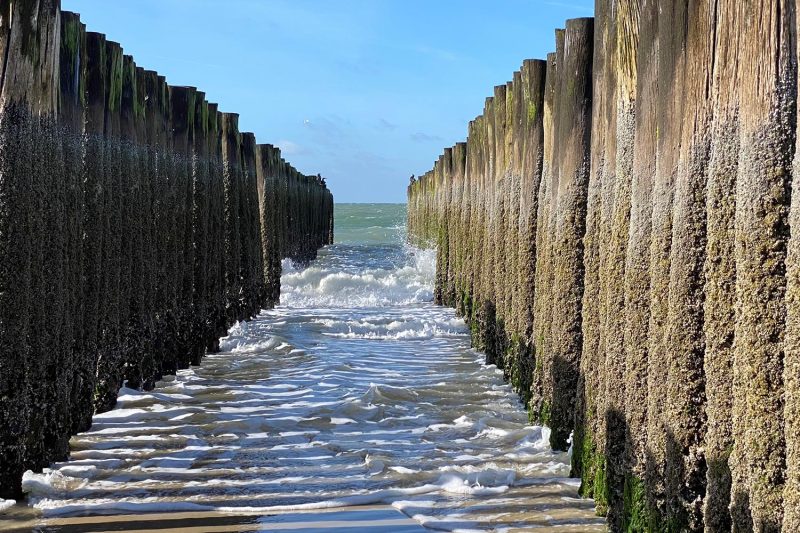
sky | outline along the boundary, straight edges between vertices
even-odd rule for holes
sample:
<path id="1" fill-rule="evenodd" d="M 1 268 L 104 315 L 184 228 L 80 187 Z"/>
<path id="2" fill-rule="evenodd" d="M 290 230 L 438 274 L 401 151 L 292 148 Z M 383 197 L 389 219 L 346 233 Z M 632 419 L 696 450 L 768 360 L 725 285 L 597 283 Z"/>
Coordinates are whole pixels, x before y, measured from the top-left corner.
<path id="1" fill-rule="evenodd" d="M 465 139 L 468 122 L 480 114 L 494 86 L 507 82 L 526 58 L 543 58 L 554 49 L 554 30 L 563 26 L 566 19 L 593 15 L 593 0 L 85 0 L 62 0 L 62 9 L 78 12 L 90 31 L 98 31 L 121 43 L 138 65 L 166 76 L 169 84 L 195 86 L 206 92 L 209 101 L 219 103 L 222 111 L 240 113 L 240 130 L 255 132 L 258 142 L 280 145 L 284 158 L 306 174 L 323 174 L 337 202 L 404 202 L 409 176 L 425 174 L 445 148 Z"/>

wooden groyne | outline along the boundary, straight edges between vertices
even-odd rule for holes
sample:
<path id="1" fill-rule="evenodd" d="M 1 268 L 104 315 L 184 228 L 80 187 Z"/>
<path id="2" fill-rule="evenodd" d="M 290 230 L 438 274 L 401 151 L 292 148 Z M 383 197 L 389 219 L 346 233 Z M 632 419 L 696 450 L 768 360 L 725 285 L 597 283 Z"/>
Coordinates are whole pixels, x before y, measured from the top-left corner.
<path id="1" fill-rule="evenodd" d="M 77 15 L 61 11 L 59 0 L 13 0 L 0 2 L 0 56 L 3 60 L 0 94 L 0 497 L 17 497 L 24 470 L 38 470 L 67 455 L 70 436 L 89 427 L 93 413 L 113 407 L 119 386 L 151 388 L 160 377 L 199 362 L 236 320 L 248 319 L 279 300 L 281 260 L 309 261 L 320 247 L 332 241 L 333 198 L 321 177 L 302 175 L 282 159 L 278 148 L 257 144 L 252 134 L 238 132 L 238 115 L 223 113 L 194 87 L 170 87 L 162 76 L 137 66 L 118 44 L 86 30 Z"/>
<path id="2" fill-rule="evenodd" d="M 458 310 L 471 325 L 474 344 L 502 369 L 528 405 L 532 420 L 550 426 L 552 446 L 565 450 L 572 434 L 574 474 L 582 478 L 582 494 L 594 498 L 613 531 L 800 531 L 800 237 L 800 193 L 792 176 L 797 168 L 798 11 L 795 1 L 597 0 L 595 20 L 575 19 L 556 32 L 556 52 L 545 61 L 526 61 L 508 85 L 496 87 L 481 116 L 470 123 L 468 141 L 445 151 L 433 170 L 409 186 L 409 230 L 415 242 L 438 246 L 437 300 Z"/>

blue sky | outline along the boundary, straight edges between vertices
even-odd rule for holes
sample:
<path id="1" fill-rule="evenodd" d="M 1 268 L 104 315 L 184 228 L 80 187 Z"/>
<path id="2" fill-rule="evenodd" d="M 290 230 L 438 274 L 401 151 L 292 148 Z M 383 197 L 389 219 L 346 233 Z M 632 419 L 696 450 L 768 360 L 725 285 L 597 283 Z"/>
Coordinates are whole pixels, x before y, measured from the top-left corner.
<path id="1" fill-rule="evenodd" d="M 404 202 L 408 176 L 426 172 L 444 148 L 464 139 L 468 121 L 479 114 L 493 86 L 508 81 L 526 58 L 543 58 L 554 46 L 554 28 L 563 27 L 565 19 L 592 15 L 594 0 L 97 0 L 62 0 L 62 8 L 80 13 L 89 30 L 102 32 L 123 45 L 142 67 L 159 71 L 173 85 L 196 85 L 225 111 L 240 113 L 241 131 L 255 131 L 259 142 L 281 145 L 285 158 L 304 173 L 324 175 L 338 202 Z"/>

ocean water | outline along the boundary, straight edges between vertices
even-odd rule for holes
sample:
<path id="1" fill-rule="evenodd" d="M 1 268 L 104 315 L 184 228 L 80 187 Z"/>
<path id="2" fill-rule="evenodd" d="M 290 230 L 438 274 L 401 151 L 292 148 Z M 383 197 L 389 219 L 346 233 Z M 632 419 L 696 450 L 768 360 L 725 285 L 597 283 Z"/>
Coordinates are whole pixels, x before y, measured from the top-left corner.
<path id="1" fill-rule="evenodd" d="M 122 389 L 116 410 L 95 416 L 92 430 L 73 438 L 71 458 L 41 474 L 26 473 L 24 484 L 29 504 L 41 515 L 40 522 L 74 516 L 163 512 L 220 513 L 266 515 L 379 505 L 392 507 L 426 528 L 443 531 L 522 531 L 538 528 L 571 531 L 604 530 L 603 521 L 594 516 L 593 503 L 577 498 L 578 481 L 569 479 L 569 455 L 549 450 L 547 429 L 529 425 L 525 411 L 497 368 L 483 364 L 483 356 L 470 348 L 468 330 L 452 310 L 432 305 L 436 254 L 405 245 L 405 206 L 380 204 L 356 205 L 336 205 L 336 243 L 322 251 L 317 261 L 302 269 L 285 261 L 280 306 L 247 323 L 236 324 L 222 342 L 222 352 L 205 358 L 203 364 L 165 380 L 151 393 Z"/>

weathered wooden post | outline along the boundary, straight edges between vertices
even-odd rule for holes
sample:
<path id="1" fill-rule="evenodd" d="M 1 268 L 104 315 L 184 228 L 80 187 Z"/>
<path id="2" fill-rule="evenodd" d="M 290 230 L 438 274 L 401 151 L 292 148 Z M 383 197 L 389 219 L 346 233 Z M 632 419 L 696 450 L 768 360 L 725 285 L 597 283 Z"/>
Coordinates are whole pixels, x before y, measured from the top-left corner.
<path id="1" fill-rule="evenodd" d="M 121 93 L 120 149 L 122 241 L 122 281 L 121 356 L 126 367 L 124 378 L 133 386 L 140 386 L 143 380 L 142 369 L 138 366 L 145 360 L 146 344 L 145 321 L 144 317 L 146 312 L 143 285 L 143 259 L 140 254 L 143 248 L 142 185 L 142 163 L 140 150 L 139 125 L 143 114 L 138 93 L 137 68 L 132 56 L 124 55 L 123 59 Z"/>
<path id="2" fill-rule="evenodd" d="M 537 252 L 535 271 L 534 318 L 533 326 L 535 367 L 532 382 L 530 408 L 533 419 L 547 426 L 550 422 L 550 412 L 551 390 L 548 384 L 551 365 L 551 350 L 552 340 L 550 327 L 552 318 L 552 299 L 550 290 L 552 285 L 552 252 L 553 210 L 552 193 L 554 177 L 557 168 L 554 148 L 555 128 L 557 117 L 554 106 L 559 77 L 558 72 L 559 66 L 558 53 L 552 53 L 547 56 L 543 113 L 543 168 L 538 193 L 536 246 Z M 563 30 L 556 30 L 556 48 L 563 50 Z"/>
<path id="3" fill-rule="evenodd" d="M 225 277 L 228 320 L 232 322 L 240 319 L 243 306 L 241 299 L 243 288 L 240 276 L 242 252 L 240 220 L 239 214 L 240 208 L 241 169 L 240 167 L 241 145 L 240 135 L 238 131 L 238 115 L 229 113 L 222 113 L 222 145 L 223 179 L 225 194 Z"/>
<path id="4" fill-rule="evenodd" d="M 733 525 L 735 530 L 752 527 L 755 531 L 780 531 L 783 514 L 783 489 L 786 465 L 784 429 L 784 330 L 786 318 L 786 257 L 789 234 L 789 208 L 791 193 L 792 159 L 794 155 L 797 83 L 795 2 L 779 0 L 771 2 L 747 2 L 737 6 L 742 25 L 738 37 L 738 67 L 740 136 L 735 215 L 736 301 L 736 321 L 733 351 L 734 385 L 734 408 L 733 431 L 736 436 L 731 456 Z"/>
<path id="5" fill-rule="evenodd" d="M 736 288 L 735 235 L 736 185 L 739 156 L 739 122 L 738 111 L 739 85 L 736 74 L 738 49 L 736 45 L 742 20 L 737 12 L 741 3 L 734 0 L 725 0 L 718 3 L 715 50 L 718 58 L 712 82 L 713 117 L 706 198 L 707 236 L 705 265 L 704 334 L 706 343 L 704 365 L 706 397 L 707 434 L 705 439 L 707 468 L 707 480 L 704 517 L 707 532 L 725 532 L 731 530 L 731 476 L 730 457 L 734 442 L 733 421 L 733 350 L 736 316 L 735 306 Z"/>
<path id="6" fill-rule="evenodd" d="M 667 369 L 665 410 L 668 444 L 666 451 L 665 482 L 668 503 L 666 521 L 696 532 L 703 528 L 703 499 L 706 493 L 706 462 L 704 441 L 706 432 L 706 398 L 704 368 L 705 351 L 703 301 L 705 290 L 704 272 L 707 222 L 705 193 L 707 184 L 710 143 L 711 105 L 708 88 L 712 83 L 715 60 L 713 36 L 715 7 L 712 2 L 696 2 L 689 6 L 684 16 L 675 17 L 674 23 L 687 25 L 686 43 L 680 48 L 685 54 L 683 75 L 678 67 L 674 70 L 675 90 L 684 94 L 682 113 L 673 107 L 681 127 L 677 143 L 678 167 L 675 176 L 668 301 L 667 330 L 666 336 L 671 360 Z M 673 54 L 679 58 L 681 51 Z"/>
<path id="7" fill-rule="evenodd" d="M 622 492 L 621 475 L 624 425 L 621 421 L 625 403 L 618 396 L 624 392 L 621 382 L 624 376 L 623 342 L 624 306 L 623 278 L 625 245 L 627 240 L 627 197 L 622 197 L 630 185 L 630 168 L 625 167 L 625 150 L 631 151 L 619 134 L 630 111 L 629 97 L 620 86 L 627 82 L 630 57 L 626 56 L 621 40 L 627 37 L 617 28 L 625 8 L 620 2 L 603 1 L 597 3 L 594 35 L 592 130 L 590 159 L 591 169 L 587 193 L 586 234 L 584 242 L 584 292 L 582 298 L 582 321 L 583 343 L 576 402 L 574 473 L 582 477 L 582 494 L 594 497 L 600 513 L 608 513 L 610 523 L 619 529 L 621 521 L 620 505 L 610 507 L 610 492 Z"/>
<path id="8" fill-rule="evenodd" d="M 263 273 L 262 248 L 257 190 L 256 163 L 256 142 L 254 134 L 245 132 L 242 136 L 241 156 L 243 176 L 241 204 L 241 217 L 242 239 L 244 250 L 242 277 L 246 282 L 246 296 L 247 300 L 245 306 L 247 318 L 254 317 L 259 311 L 266 298 Z"/>
<path id="9" fill-rule="evenodd" d="M 555 107 L 560 116 L 555 117 L 558 122 L 554 143 L 557 147 L 557 172 L 553 177 L 553 202 L 555 225 L 553 252 L 553 320 L 551 328 L 552 344 L 552 391 L 550 424 L 551 430 L 551 445 L 556 449 L 568 449 L 567 440 L 574 426 L 575 399 L 581 352 L 581 302 L 583 290 L 583 256 L 581 242 L 584 235 L 589 174 L 589 151 L 591 135 L 591 79 L 593 36 L 593 19 L 575 19 L 567 22 L 563 61 L 557 82 L 560 86 Z"/>
<path id="10" fill-rule="evenodd" d="M 433 179 L 436 183 L 436 191 L 434 199 L 434 216 L 436 220 L 436 232 L 434 239 L 437 248 L 436 267 L 436 277 L 434 285 L 434 301 L 441 306 L 446 303 L 444 296 L 445 288 L 447 284 L 447 277 L 449 257 L 449 237 L 447 231 L 446 190 L 449 185 L 448 181 L 449 165 L 451 158 L 451 149 L 447 148 L 434 165 Z"/>
<path id="11" fill-rule="evenodd" d="M 787 469 L 783 497 L 783 531 L 800 530 L 800 239 L 795 232 L 790 239 L 786 266 L 787 274 L 787 315 L 785 357 L 783 369 L 785 403 L 784 410 L 784 435 L 786 446 L 786 453 L 785 457 Z M 796 151 L 793 169 L 792 196 L 790 219 L 790 226 L 795 228 L 800 227 L 800 183 L 797 178 L 800 174 L 800 150 L 795 132 Z M 800 12 L 795 5 L 796 27 L 800 27 Z M 800 55 L 800 43 L 795 41 L 796 53 Z"/>
<path id="12" fill-rule="evenodd" d="M 658 42 L 657 38 L 658 16 L 658 0 L 646 0 L 638 6 L 638 26 L 633 26 L 625 33 L 637 32 L 631 36 L 635 49 L 628 52 L 634 68 L 630 78 L 635 120 L 635 138 L 633 142 L 633 163 L 630 196 L 630 227 L 625 260 L 625 362 L 624 387 L 626 436 L 624 457 L 625 473 L 625 524 L 644 526 L 655 506 L 645 485 L 647 464 L 648 378 L 648 361 L 650 310 L 650 268 L 653 189 L 656 166 L 656 140 L 658 136 L 657 116 L 659 111 L 657 94 L 658 64 Z M 636 3 L 631 3 L 628 8 L 632 14 L 637 7 Z"/>
<path id="13" fill-rule="evenodd" d="M 136 222 L 138 228 L 139 244 L 134 253 L 134 261 L 139 262 L 136 287 L 132 290 L 142 293 L 137 298 L 139 309 L 138 325 L 139 330 L 138 349 L 138 360 L 132 363 L 138 371 L 137 375 L 127 377 L 132 387 L 138 385 L 147 390 L 153 388 L 160 370 L 156 363 L 156 323 L 157 257 L 155 207 L 156 177 L 156 155 L 153 147 L 154 137 L 152 125 L 154 115 L 153 96 L 157 73 L 137 67 L 135 71 L 136 90 L 133 103 L 134 111 L 136 144 L 135 149 L 138 155 L 139 175 L 136 191 L 138 195 Z"/>
<path id="14" fill-rule="evenodd" d="M 256 151 L 256 170 L 262 238 L 264 273 L 267 295 L 267 306 L 275 306 L 279 300 L 281 265 L 281 259 L 278 244 L 278 230 L 277 183 L 278 179 L 275 173 L 275 150 L 271 145 L 258 145 Z"/>
<path id="15" fill-rule="evenodd" d="M 0 184 L 0 255 L 3 259 L 0 269 L 0 327 L 3 337 L 0 347 L 0 484 L 0 497 L 19 496 L 21 475 L 26 468 L 44 466 L 48 461 L 47 451 L 41 443 L 45 411 L 35 404 L 41 388 L 49 381 L 45 372 L 49 358 L 37 337 L 29 335 L 29 330 L 38 331 L 46 325 L 37 321 L 45 302 L 31 300 L 47 287 L 47 273 L 38 275 L 42 266 L 40 248 L 44 243 L 38 238 L 45 229 L 41 225 L 40 199 L 37 180 L 46 179 L 45 156 L 55 147 L 40 144 L 49 136 L 43 127 L 53 123 L 59 92 L 59 74 L 58 70 L 60 20 L 57 3 L 51 0 L 42 2 L 20 2 L 5 6 L 0 14 L 0 47 L 4 75 L 0 92 L 0 167 L 3 178 Z"/>
<path id="16" fill-rule="evenodd" d="M 68 401 L 60 400 L 62 407 L 71 411 L 68 416 L 62 417 L 69 425 L 59 437 L 65 441 L 68 435 L 76 430 L 85 416 L 80 411 L 81 401 L 88 379 L 88 370 L 91 366 L 91 353 L 84 344 L 83 334 L 85 330 L 83 311 L 86 286 L 83 269 L 84 253 L 83 244 L 84 228 L 83 224 L 84 194 L 86 143 L 84 139 L 86 126 L 87 98 L 87 52 L 86 29 L 76 13 L 61 12 L 59 121 L 64 137 L 63 146 L 66 194 L 65 199 L 66 246 L 65 271 L 65 288 L 68 292 L 67 322 L 64 329 L 65 349 L 71 353 L 71 363 L 67 371 L 70 375 Z"/>
<path id="17" fill-rule="evenodd" d="M 785 400 L 784 411 L 784 426 L 786 474 L 783 498 L 783 531 L 800 530 L 800 238 L 794 228 L 800 227 L 800 152 L 795 131 L 795 141 L 796 145 L 791 196 L 790 226 L 795 231 L 789 242 L 786 264 L 787 278 L 787 293 L 786 298 L 787 312 L 785 350 L 785 357 L 783 365 L 784 393 Z M 800 11 L 795 6 L 796 14 L 795 27 L 800 27 Z M 800 43 L 795 42 L 796 52 L 800 58 Z M 714 482 L 709 474 L 709 486 Z M 709 416 L 709 433 L 711 433 L 711 421 Z M 729 388 L 723 388 L 724 393 L 729 393 Z M 730 396 L 725 394 L 724 400 L 729 400 Z M 719 438 L 718 443 L 728 441 Z M 725 367 L 723 371 L 729 371 L 729 367 Z M 723 409 L 729 405 L 724 402 Z M 728 480 L 719 476 L 723 482 Z M 795 121 L 796 128 L 800 121 Z M 722 434 L 729 439 L 730 435 Z"/>
<path id="18" fill-rule="evenodd" d="M 202 354 L 196 354 L 195 340 L 192 336 L 193 327 L 195 254 L 193 216 L 194 192 L 193 186 L 196 154 L 195 145 L 198 134 L 198 125 L 195 119 L 199 93 L 195 87 L 188 87 L 186 98 L 186 125 L 187 129 L 185 151 L 181 153 L 176 153 L 177 187 L 178 220 L 177 255 L 181 268 L 181 277 L 179 281 L 177 311 L 178 309 L 179 368 L 188 368 L 194 358 L 199 360 Z"/>
<path id="19" fill-rule="evenodd" d="M 210 181 L 212 186 L 211 203 L 211 209 L 212 217 L 210 222 L 213 245 L 213 255 L 214 259 L 211 277 L 211 291 L 213 301 L 210 322 L 211 336 L 207 349 L 212 352 L 218 351 L 218 338 L 225 333 L 227 322 L 227 290 L 226 286 L 227 266 L 225 252 L 227 244 L 225 190 L 225 170 L 222 149 L 223 120 L 222 115 L 218 110 L 218 105 L 211 103 L 209 107 L 208 117 L 209 123 L 209 152 L 211 159 Z"/>
<path id="20" fill-rule="evenodd" d="M 519 377 L 519 389 L 526 407 L 530 408 L 531 389 L 535 362 L 533 353 L 534 339 L 534 301 L 536 280 L 538 209 L 539 200 L 538 192 L 541 184 L 544 149 L 543 117 L 546 61 L 527 61 L 523 64 L 519 90 L 521 123 L 519 127 L 521 140 L 514 141 L 521 146 L 519 201 L 518 297 L 514 302 L 518 314 L 517 323 L 519 339 L 518 355 Z"/>
<path id="21" fill-rule="evenodd" d="M 659 45 L 656 58 L 658 77 L 655 148 L 656 152 L 656 167 L 653 185 L 652 230 L 650 265 L 650 305 L 648 379 L 648 440 L 645 482 L 649 496 L 655 507 L 654 512 L 660 517 L 667 516 L 667 498 L 664 468 L 668 449 L 674 442 L 666 427 L 667 418 L 662 399 L 672 352 L 667 328 L 669 279 L 672 238 L 672 216 L 675 178 L 681 139 L 681 121 L 673 119 L 673 115 L 682 116 L 684 97 L 685 54 L 681 53 L 686 40 L 686 2 L 663 0 L 659 2 L 658 24 L 655 37 Z"/>
<path id="22" fill-rule="evenodd" d="M 120 136 L 123 70 L 123 54 L 120 43 L 105 41 L 100 60 L 105 62 L 106 75 L 103 144 L 104 159 L 103 176 L 103 206 L 101 212 L 101 222 L 104 236 L 102 246 L 102 271 L 99 360 L 97 373 L 98 379 L 95 389 L 95 408 L 102 412 L 112 409 L 116 400 L 116 393 L 122 382 L 121 362 L 122 358 L 122 318 L 127 314 L 123 312 L 123 291 L 126 285 L 122 283 L 122 180 Z"/>
<path id="23" fill-rule="evenodd" d="M 171 355 L 171 360 L 167 362 L 169 372 L 188 367 L 192 357 L 190 341 L 185 335 L 188 329 L 192 299 L 192 284 L 194 267 L 193 252 L 187 251 L 186 242 L 192 245 L 191 220 L 191 180 L 195 123 L 196 91 L 195 87 L 170 87 L 169 94 L 172 145 L 171 160 L 172 179 L 170 183 L 174 225 L 171 229 L 172 239 L 170 250 L 172 259 L 171 263 L 176 266 L 173 272 L 175 286 L 173 320 L 177 334 Z"/>
<path id="24" fill-rule="evenodd" d="M 203 92 L 198 92 L 195 100 L 194 117 L 194 127 L 191 183 L 193 203 L 191 207 L 193 254 L 194 265 L 193 282 L 194 291 L 192 303 L 191 334 L 192 343 L 190 347 L 191 364 L 198 365 L 205 352 L 212 334 L 210 327 L 212 296 L 210 292 L 211 282 L 211 262 L 214 261 L 215 251 L 212 245 L 211 223 L 212 213 L 212 187 L 211 183 L 212 165 L 209 150 L 210 123 L 209 118 L 209 105 Z"/>

